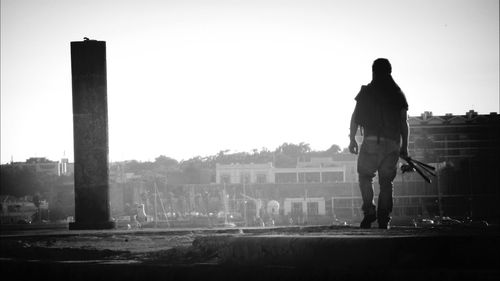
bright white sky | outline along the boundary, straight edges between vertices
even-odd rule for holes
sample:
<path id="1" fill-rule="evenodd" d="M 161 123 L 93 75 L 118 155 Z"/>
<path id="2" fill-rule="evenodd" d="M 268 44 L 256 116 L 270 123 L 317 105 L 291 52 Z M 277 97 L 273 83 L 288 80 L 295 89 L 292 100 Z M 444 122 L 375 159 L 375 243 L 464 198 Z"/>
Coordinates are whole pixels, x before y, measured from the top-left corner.
<path id="1" fill-rule="evenodd" d="M 331 1 L 304 0 L 196 1 L 137 1 L 1 0 L 1 162 L 22 161 L 34 156 L 58 160 L 65 154 L 73 161 L 70 41 L 82 41 L 84 36 L 107 42 L 109 128 L 110 160 L 152 160 L 162 154 L 179 160 L 216 154 L 219 150 L 248 151 L 264 147 L 273 150 L 284 142 L 308 142 L 313 150 L 324 150 L 335 144 L 347 147 L 349 119 L 355 104 L 354 99 L 361 85 L 371 81 L 371 63 L 378 57 L 387 57 L 393 65 L 393 77 L 406 93 L 412 117 L 431 110 L 434 114 L 463 114 L 472 108 L 482 114 L 499 111 L 499 0 Z"/>

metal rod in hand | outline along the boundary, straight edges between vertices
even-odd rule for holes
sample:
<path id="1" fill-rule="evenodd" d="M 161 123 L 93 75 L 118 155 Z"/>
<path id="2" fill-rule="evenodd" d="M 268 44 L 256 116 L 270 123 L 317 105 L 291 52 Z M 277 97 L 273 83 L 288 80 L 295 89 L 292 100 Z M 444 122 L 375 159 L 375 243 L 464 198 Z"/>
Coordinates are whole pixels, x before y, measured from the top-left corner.
<path id="1" fill-rule="evenodd" d="M 436 168 L 432 166 L 427 164 L 411 158 L 412 161 L 426 168 L 426 170 L 430 170 L 434 171 Z"/>
<path id="2" fill-rule="evenodd" d="M 413 159 L 410 160 L 418 167 L 422 169 L 422 170 L 435 177 L 436 175 L 432 170 L 428 169 L 424 166 L 420 165 L 419 162 L 417 162 Z"/>
<path id="3" fill-rule="evenodd" d="M 426 182 L 431 183 L 431 182 L 430 178 L 421 171 L 419 167 L 417 167 L 410 157 L 402 157 L 410 166 L 411 167 L 419 173 L 420 175 Z"/>

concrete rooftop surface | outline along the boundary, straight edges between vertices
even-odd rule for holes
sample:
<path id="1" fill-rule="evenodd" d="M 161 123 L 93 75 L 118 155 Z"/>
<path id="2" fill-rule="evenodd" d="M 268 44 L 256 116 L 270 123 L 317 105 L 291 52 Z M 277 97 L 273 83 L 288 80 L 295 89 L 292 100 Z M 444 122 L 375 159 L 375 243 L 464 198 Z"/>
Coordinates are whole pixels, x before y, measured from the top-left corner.
<path id="1" fill-rule="evenodd" d="M 173 229 L 157 228 L 126 230 L 81 230 L 53 229 L 27 230 L 2 230 L 0 258 L 2 280 L 51 280 L 55 279 L 76 280 L 380 280 L 500 280 L 500 232 L 497 225 L 475 227 L 457 226 L 423 227 L 394 227 L 388 230 L 372 229 L 365 230 L 350 226 L 292 226 L 288 227 L 246 228 Z"/>

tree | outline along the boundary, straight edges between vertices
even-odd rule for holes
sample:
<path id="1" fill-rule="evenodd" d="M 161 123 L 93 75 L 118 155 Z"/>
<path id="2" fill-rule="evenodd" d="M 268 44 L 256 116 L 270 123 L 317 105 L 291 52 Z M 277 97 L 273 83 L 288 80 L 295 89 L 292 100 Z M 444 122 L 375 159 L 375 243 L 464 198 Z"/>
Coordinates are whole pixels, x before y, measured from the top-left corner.
<path id="1" fill-rule="evenodd" d="M 339 153 L 341 150 L 340 146 L 336 144 L 333 144 L 329 149 L 325 151 L 327 155 L 332 156 Z"/>
<path id="2" fill-rule="evenodd" d="M 293 158 L 297 158 L 311 151 L 310 146 L 309 144 L 302 142 L 297 145 L 292 143 L 284 143 L 279 147 L 276 150 L 276 152 L 285 154 L 286 155 Z"/>
<path id="3" fill-rule="evenodd" d="M 162 155 L 160 155 L 160 156 L 156 158 L 154 164 L 157 165 L 163 166 L 167 168 L 172 167 L 174 167 L 179 164 L 178 161 L 172 158 Z"/>
<path id="4" fill-rule="evenodd" d="M 38 192 L 42 193 L 46 187 L 39 178 L 33 170 L 25 167 L 19 167 L 11 165 L 2 165 L 0 171 L 0 194 L 5 195 L 9 195 L 17 197 L 21 197 L 25 196 L 32 195 Z"/>
<path id="5" fill-rule="evenodd" d="M 292 168 L 296 166 L 297 162 L 297 158 L 294 158 L 287 155 L 283 153 L 277 153 L 275 157 L 275 166 L 281 168 Z"/>
<path id="6" fill-rule="evenodd" d="M 187 181 L 189 181 L 186 183 L 193 184 L 197 184 L 201 183 L 201 169 L 197 166 L 195 164 L 191 164 L 186 166 L 185 167 L 183 171 L 183 172 Z"/>
<path id="7" fill-rule="evenodd" d="M 277 167 L 292 167 L 296 166 L 297 162 L 300 158 L 304 159 L 307 154 L 311 153 L 310 145 L 306 143 L 302 142 L 297 145 L 292 143 L 284 143 L 276 149 L 275 153 L 275 157 L 276 161 L 275 162 Z"/>

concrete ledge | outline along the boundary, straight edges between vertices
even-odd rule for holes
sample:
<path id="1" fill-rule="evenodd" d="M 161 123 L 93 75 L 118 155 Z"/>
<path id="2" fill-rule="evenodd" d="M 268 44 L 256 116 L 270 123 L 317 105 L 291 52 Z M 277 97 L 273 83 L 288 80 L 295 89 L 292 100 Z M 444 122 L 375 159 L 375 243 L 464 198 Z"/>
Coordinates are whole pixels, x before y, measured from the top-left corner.
<path id="1" fill-rule="evenodd" d="M 69 223 L 69 230 L 102 230 L 113 229 L 117 228 L 115 222 L 111 221 L 108 221 L 104 222 L 97 222 L 87 223 L 75 222 Z"/>
<path id="2" fill-rule="evenodd" d="M 494 269 L 500 265 L 499 245 L 500 237 L 493 236 L 440 236 L 418 237 L 359 237 L 347 236 L 343 237 L 321 236 L 282 236 L 216 237 L 199 237 L 194 240 L 193 246 L 198 247 L 206 252 L 216 252 L 222 263 L 240 265 L 252 265 L 261 266 L 265 265 L 290 266 L 324 266 L 337 269 L 349 269 L 362 264 L 363 269 L 398 268 L 402 269 L 417 268 L 457 268 Z"/>
<path id="3" fill-rule="evenodd" d="M 158 229 L 132 231 L 116 230 L 106 230 L 56 231 L 52 232 L 36 231 L 0 236 L 1 247 L 0 272 L 16 280 L 51 279 L 55 276 L 70 280 L 206 280 L 380 280 L 440 280 L 500 280 L 500 236 L 497 228 L 466 229 L 462 228 L 425 229 L 397 228 L 387 231 L 375 229 L 367 230 L 349 227 L 317 227 L 255 229 L 251 228 L 229 229 L 170 230 Z"/>

